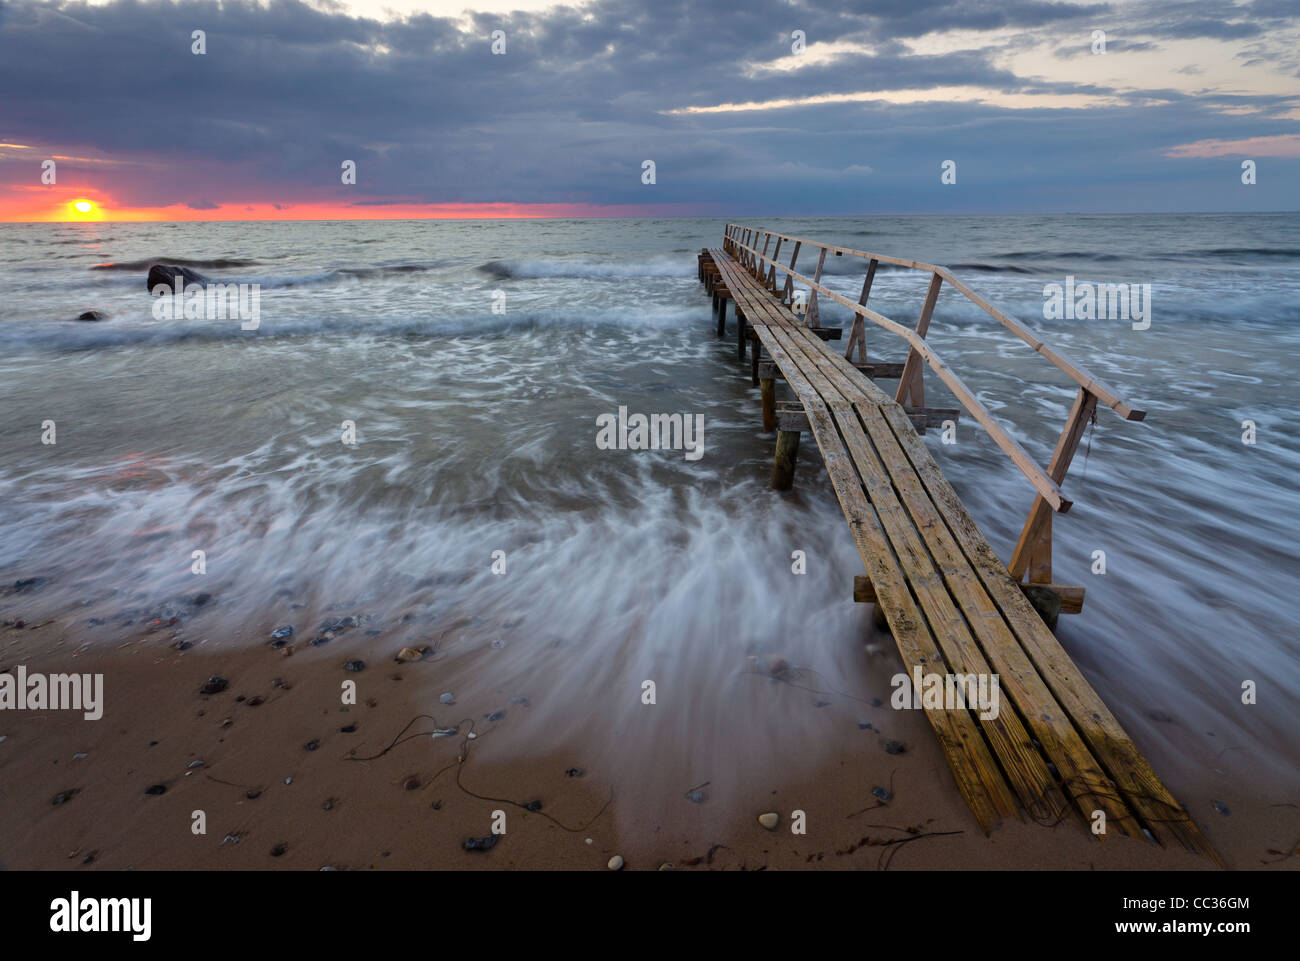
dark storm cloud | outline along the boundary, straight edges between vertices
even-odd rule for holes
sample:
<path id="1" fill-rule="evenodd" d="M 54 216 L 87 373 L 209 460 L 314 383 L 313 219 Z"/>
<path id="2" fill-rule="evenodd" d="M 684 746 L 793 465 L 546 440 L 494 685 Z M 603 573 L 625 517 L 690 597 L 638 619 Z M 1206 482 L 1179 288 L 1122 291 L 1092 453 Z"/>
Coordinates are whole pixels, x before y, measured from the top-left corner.
<path id="1" fill-rule="evenodd" d="M 1008 92 L 1112 94 L 1108 86 L 1025 79 L 996 64 L 1004 43 L 939 55 L 914 54 L 905 42 L 937 29 L 1050 29 L 1057 42 L 1076 39 L 1083 57 L 1093 28 L 1108 29 L 1133 51 L 1167 38 L 1252 36 L 1282 12 L 1275 3 L 1256 3 L 1244 20 L 1239 9 L 1215 1 L 1131 8 L 1097 4 L 944 0 L 792 3 L 764 0 L 739 5 L 665 0 L 600 0 L 583 8 L 472 17 L 470 26 L 426 14 L 388 23 L 286 0 L 260 5 L 239 2 L 121 0 L 107 5 L 11 3 L 0 9 L 0 139 L 115 160 L 111 168 L 80 167 L 124 204 L 191 204 L 195 196 L 230 203 L 332 200 L 384 205 L 394 201 L 655 203 L 763 200 L 786 209 L 876 202 L 890 209 L 934 205 L 940 160 L 957 156 L 965 176 L 987 176 L 1010 192 L 1029 175 L 1052 182 L 1098 177 L 1097 164 L 1150 163 L 1169 142 L 1278 133 L 1255 118 L 1223 115 L 1180 94 L 1164 91 L 1162 108 L 1024 111 L 969 104 L 831 103 L 738 113 L 672 114 L 679 108 L 887 90 L 976 87 Z M 808 43 L 854 41 L 869 48 L 791 72 L 750 70 L 788 55 L 794 29 L 806 31 Z M 642 159 L 656 160 L 659 182 L 651 189 L 639 183 Z M 358 184 L 344 188 L 338 175 L 343 160 L 357 161 Z M 499 28 L 507 33 L 507 55 L 492 56 L 490 33 Z M 194 29 L 206 31 L 206 56 L 190 53 Z M 0 183 L 19 181 L 12 158 L 0 164 Z M 1282 99 L 1245 98 L 1243 102 L 1284 110 Z"/>

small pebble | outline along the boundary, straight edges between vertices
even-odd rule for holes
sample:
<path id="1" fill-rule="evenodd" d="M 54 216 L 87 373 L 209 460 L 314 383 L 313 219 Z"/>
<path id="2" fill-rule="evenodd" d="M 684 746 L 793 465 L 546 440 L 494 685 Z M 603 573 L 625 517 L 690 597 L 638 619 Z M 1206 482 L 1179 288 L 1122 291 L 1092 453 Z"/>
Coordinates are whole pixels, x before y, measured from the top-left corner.
<path id="1" fill-rule="evenodd" d="M 872 789 L 872 794 L 879 799 L 883 801 L 888 801 L 892 799 L 892 794 L 887 789 L 880 787 L 876 787 Z"/>
<path id="2" fill-rule="evenodd" d="M 664 862 L 659 866 L 658 871 L 676 871 L 675 867 L 672 863 Z"/>
<path id="3" fill-rule="evenodd" d="M 454 704 L 454 698 L 453 694 L 449 692 L 442 693 L 439 699 L 440 703 L 448 705 Z"/>
<path id="4" fill-rule="evenodd" d="M 195 760 L 188 765 L 188 769 L 193 770 L 204 766 L 204 762 L 201 760 Z"/>
<path id="5" fill-rule="evenodd" d="M 774 812 L 769 812 L 759 816 L 758 821 L 766 830 L 775 830 L 779 822 L 779 815 Z"/>
<path id="6" fill-rule="evenodd" d="M 452 736 L 458 733 L 458 728 L 436 728 L 431 737 L 436 738 Z"/>
<path id="7" fill-rule="evenodd" d="M 159 784 L 155 784 L 146 789 L 144 793 L 150 796 L 158 796 L 164 794 L 167 789 L 164 785 Z"/>
<path id="8" fill-rule="evenodd" d="M 904 753 L 905 749 L 904 745 L 897 741 L 888 741 L 884 746 L 885 751 L 891 755 L 895 755 Z"/>
<path id="9" fill-rule="evenodd" d="M 584 776 L 585 772 L 582 768 L 575 768 L 566 769 L 565 773 L 567 777 L 574 778 Z"/>
<path id="10" fill-rule="evenodd" d="M 331 797 L 327 799 L 322 805 L 322 809 L 326 811 L 332 810 L 336 803 L 336 799 Z"/>
<path id="11" fill-rule="evenodd" d="M 471 740 L 476 739 L 477 735 L 473 732 L 470 732 L 467 736 L 467 738 Z"/>
<path id="12" fill-rule="evenodd" d="M 270 635 L 271 638 L 277 640 L 286 639 L 293 636 L 294 628 L 290 625 L 285 625 L 273 630 Z"/>
<path id="13" fill-rule="evenodd" d="M 506 648 L 506 642 L 503 640 L 494 640 L 491 644 L 491 648 L 499 650 Z"/>
<path id="14" fill-rule="evenodd" d="M 359 672 L 365 669 L 364 661 L 356 658 L 345 663 L 344 668 L 346 671 L 353 672 Z"/>
<path id="15" fill-rule="evenodd" d="M 317 739 L 313 739 L 304 744 L 305 750 L 310 752 L 318 749 L 319 743 Z"/>
<path id="16" fill-rule="evenodd" d="M 54 806 L 60 806 L 66 803 L 79 793 L 79 789 L 74 788 L 59 792 L 52 798 L 51 803 Z"/>
<path id="17" fill-rule="evenodd" d="M 84 759 L 88 757 L 88 754 L 84 753 L 78 753 L 73 756 L 74 760 Z"/>
<path id="18" fill-rule="evenodd" d="M 418 789 L 421 783 L 418 777 L 414 776 L 409 776 L 403 783 L 403 788 L 408 791 Z"/>
<path id="19" fill-rule="evenodd" d="M 228 680 L 215 675 L 209 678 L 202 686 L 199 691 L 203 694 L 215 694 L 224 691 L 228 685 Z"/>
<path id="20" fill-rule="evenodd" d="M 354 733 L 357 729 L 356 723 L 353 723 L 340 728 L 339 731 L 342 733 Z"/>
<path id="21" fill-rule="evenodd" d="M 704 803 L 707 796 L 705 792 L 701 790 L 695 790 L 689 792 L 685 795 L 687 799 L 696 804 Z"/>
<path id="22" fill-rule="evenodd" d="M 494 834 L 486 837 L 478 838 L 470 838 L 465 841 L 464 846 L 465 850 L 470 851 L 487 851 L 494 847 L 498 841 L 499 836 Z"/>
<path id="23" fill-rule="evenodd" d="M 1214 800 L 1212 803 L 1217 813 L 1223 816 L 1228 816 L 1230 812 L 1227 806 L 1220 801 Z"/>
<path id="24" fill-rule="evenodd" d="M 287 849 L 287 845 L 283 843 L 276 844 L 271 850 L 269 854 L 273 857 L 279 857 L 286 853 Z"/>
<path id="25" fill-rule="evenodd" d="M 624 865 L 624 859 L 619 855 L 615 855 L 610 858 L 607 864 L 608 870 L 615 871 L 621 870 Z"/>
<path id="26" fill-rule="evenodd" d="M 499 710 L 484 716 L 488 721 L 493 722 L 501 720 L 506 716 L 506 712 L 503 710 Z"/>
<path id="27" fill-rule="evenodd" d="M 534 800 L 523 804 L 524 808 L 529 811 L 536 811 L 541 810 L 543 805 L 540 800 Z"/>

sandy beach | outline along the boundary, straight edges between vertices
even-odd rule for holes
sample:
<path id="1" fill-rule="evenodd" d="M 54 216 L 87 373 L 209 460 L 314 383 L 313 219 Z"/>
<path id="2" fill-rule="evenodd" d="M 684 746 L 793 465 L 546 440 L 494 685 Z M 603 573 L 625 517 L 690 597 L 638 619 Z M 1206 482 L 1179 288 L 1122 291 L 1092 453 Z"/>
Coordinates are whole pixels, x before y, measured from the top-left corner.
<path id="1" fill-rule="evenodd" d="M 546 676 L 519 690 L 483 682 L 492 648 L 459 649 L 454 631 L 404 626 L 380 631 L 347 630 L 315 648 L 300 633 L 278 650 L 259 635 L 206 639 L 203 612 L 182 624 L 131 624 L 89 645 L 69 623 L 14 627 L 21 607 L 12 595 L 6 602 L 0 662 L 6 671 L 103 673 L 105 690 L 103 719 L 87 722 L 78 711 L 10 711 L 0 715 L 0 848 L 5 869 L 290 869 L 605 870 L 616 854 L 629 870 L 967 869 L 1213 869 L 1203 858 L 1124 838 L 1094 841 L 1077 819 L 1054 826 L 1007 822 L 984 838 L 961 800 L 922 712 L 869 709 L 871 728 L 861 729 L 862 705 L 837 696 L 820 708 L 802 685 L 757 675 L 748 690 L 772 701 L 775 710 L 813 714 L 819 746 L 812 770 L 785 744 L 763 770 L 698 767 L 679 743 L 606 728 L 601 697 L 580 708 L 588 736 L 569 734 L 548 744 L 533 719 L 546 717 Z M 1212 801 L 1173 777 L 1169 787 L 1192 811 L 1230 868 L 1295 867 L 1268 851 L 1287 849 L 1296 808 L 1256 783 L 1244 797 L 1220 796 L 1232 817 L 1206 817 Z M 487 851 L 466 851 L 467 839 L 490 837 L 495 811 L 505 812 L 505 831 Z M 397 651 L 422 639 L 435 653 L 411 664 L 394 661 Z M 637 752 L 633 764 L 605 763 L 622 743 Z M 341 704 L 342 684 L 357 681 L 357 705 Z M 779 827 L 769 832 L 756 819 L 767 811 L 780 813 Z M 213 676 L 229 681 L 220 694 L 199 693 Z M 807 834 L 791 834 L 791 815 L 804 811 Z M 195 833 L 195 812 L 204 812 L 206 833 Z M 454 705 L 439 704 L 439 692 L 454 692 Z M 870 660 L 897 661 L 887 647 Z M 903 745 L 902 754 L 887 753 L 887 740 Z M 456 727 L 457 734 L 434 738 L 432 731 Z"/>

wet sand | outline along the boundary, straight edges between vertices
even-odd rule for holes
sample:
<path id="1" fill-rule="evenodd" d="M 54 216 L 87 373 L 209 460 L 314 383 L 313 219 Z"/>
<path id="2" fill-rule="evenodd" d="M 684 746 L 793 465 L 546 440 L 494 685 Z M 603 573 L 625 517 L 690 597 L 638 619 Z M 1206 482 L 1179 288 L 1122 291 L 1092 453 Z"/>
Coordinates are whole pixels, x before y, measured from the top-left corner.
<path id="1" fill-rule="evenodd" d="M 619 717 L 597 696 L 586 705 L 559 705 L 580 720 L 552 743 L 537 726 L 547 715 L 545 696 L 484 683 L 486 649 L 444 653 L 410 664 L 392 660 L 412 633 L 348 631 L 316 649 L 296 635 L 287 653 L 270 647 L 261 631 L 213 640 L 195 622 L 142 633 L 140 624 L 120 629 L 121 639 L 85 643 L 83 621 L 16 627 L 8 605 L 9 623 L 0 629 L 0 668 L 104 674 L 105 715 L 89 722 L 77 711 L 0 711 L 0 856 L 6 869 L 571 869 L 604 870 L 615 854 L 632 870 L 677 869 L 1213 869 L 1191 854 L 1121 837 L 1096 842 L 1076 819 L 1054 826 L 1006 822 L 985 838 L 962 802 L 923 713 L 877 709 L 871 729 L 860 728 L 861 706 L 839 700 L 809 709 L 807 692 L 758 676 L 776 710 L 812 710 L 817 743 L 802 759 L 785 749 L 765 770 L 706 769 L 675 737 L 602 726 L 602 717 Z M 1230 868 L 1257 868 L 1294 842 L 1295 807 L 1230 797 L 1231 817 L 1197 819 Z M 487 852 L 465 851 L 465 840 L 490 836 L 495 812 L 504 811 L 506 832 Z M 1171 780 L 1173 793 L 1191 808 L 1205 810 L 1210 802 Z M 220 694 L 202 695 L 199 688 L 214 674 L 230 681 Z M 357 681 L 357 705 L 341 704 L 342 683 Z M 778 829 L 767 831 L 756 819 L 769 810 L 781 814 Z M 808 833 L 791 834 L 791 813 L 804 811 Z M 889 646 L 876 653 L 891 670 L 898 657 Z M 886 737 L 907 746 L 901 755 L 884 751 Z M 204 812 L 206 834 L 193 831 L 197 811 Z M 454 705 L 439 704 L 440 691 L 455 691 Z M 359 673 L 342 668 L 353 658 L 366 663 Z M 432 738 L 433 729 L 452 727 L 457 735 Z M 873 786 L 891 792 L 887 802 L 872 794 Z M 430 646 L 448 645 L 430 631 Z"/>

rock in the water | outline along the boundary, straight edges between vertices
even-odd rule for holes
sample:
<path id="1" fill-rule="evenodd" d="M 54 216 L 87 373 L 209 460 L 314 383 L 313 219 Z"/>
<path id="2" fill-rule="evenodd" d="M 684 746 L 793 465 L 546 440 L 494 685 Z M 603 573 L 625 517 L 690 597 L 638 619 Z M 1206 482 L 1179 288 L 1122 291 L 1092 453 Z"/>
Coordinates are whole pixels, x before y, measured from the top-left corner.
<path id="1" fill-rule="evenodd" d="M 294 628 L 290 625 L 286 625 L 277 628 L 270 633 L 270 638 L 274 640 L 279 640 L 286 639 L 292 636 L 294 632 Z"/>
<path id="2" fill-rule="evenodd" d="M 905 748 L 903 744 L 897 741 L 892 740 L 885 743 L 884 748 L 886 752 L 892 755 L 901 754 L 905 752 Z"/>
<path id="3" fill-rule="evenodd" d="M 465 850 L 470 851 L 487 851 L 494 847 L 498 841 L 499 835 L 488 835 L 490 836 L 479 838 L 470 838 L 465 841 L 464 846 Z"/>
<path id="4" fill-rule="evenodd" d="M 439 699 L 441 704 L 447 705 L 454 704 L 454 697 L 452 693 L 448 692 L 444 692 Z"/>
<path id="5" fill-rule="evenodd" d="M 779 815 L 774 812 L 770 812 L 762 814 L 758 817 L 758 821 L 766 830 L 775 830 L 779 822 Z"/>
<path id="6" fill-rule="evenodd" d="M 404 647 L 400 650 L 394 658 L 395 662 L 406 663 L 418 661 L 422 659 L 429 653 L 430 649 L 427 646 L 418 648 Z"/>
<path id="7" fill-rule="evenodd" d="M 622 869 L 625 863 L 623 858 L 619 855 L 614 855 L 607 863 L 608 870 L 617 871 Z"/>
<path id="8" fill-rule="evenodd" d="M 147 280 L 147 289 L 152 293 L 158 285 L 167 288 L 170 292 L 175 293 L 177 278 L 179 278 L 182 289 L 190 285 L 205 285 L 209 282 L 207 278 L 186 267 L 157 264 L 150 268 Z"/>
<path id="9" fill-rule="evenodd" d="M 225 690 L 228 685 L 228 680 L 215 675 L 209 678 L 202 686 L 200 690 L 202 694 L 216 694 Z"/>
<path id="10" fill-rule="evenodd" d="M 1050 630 L 1055 631 L 1061 610 L 1061 596 L 1044 585 L 1022 585 L 1022 591 Z"/>
<path id="11" fill-rule="evenodd" d="M 80 321 L 100 321 L 106 319 L 107 315 L 103 312 L 96 309 L 91 309 L 80 314 L 76 319 Z"/>
<path id="12" fill-rule="evenodd" d="M 346 671 L 353 672 L 359 672 L 365 669 L 364 661 L 356 658 L 345 663 L 344 668 Z"/>

